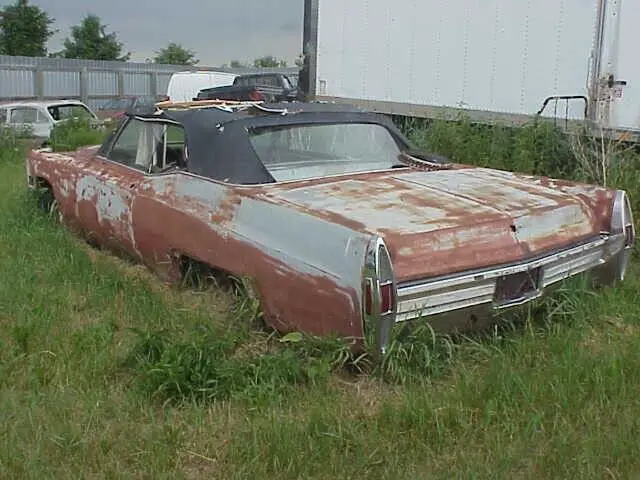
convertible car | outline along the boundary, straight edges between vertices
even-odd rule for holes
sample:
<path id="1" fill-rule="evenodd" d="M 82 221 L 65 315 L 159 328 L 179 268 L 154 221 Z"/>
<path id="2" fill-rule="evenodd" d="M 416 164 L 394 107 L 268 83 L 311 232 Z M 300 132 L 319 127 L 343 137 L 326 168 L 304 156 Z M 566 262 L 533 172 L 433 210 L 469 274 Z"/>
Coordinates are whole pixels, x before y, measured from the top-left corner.
<path id="1" fill-rule="evenodd" d="M 260 104 L 207 101 L 180 104 L 166 103 L 127 114 L 104 144 L 67 153 L 32 150 L 27 160 L 28 185 L 49 195 L 65 225 L 106 248 L 130 254 L 167 281 L 180 281 L 186 265 L 195 262 L 227 275 L 248 279 L 260 301 L 265 321 L 280 332 L 300 331 L 316 335 L 338 335 L 385 352 L 394 326 L 408 322 L 431 322 L 435 329 L 464 330 L 495 318 L 494 312 L 534 300 L 564 278 L 586 273 L 607 285 L 623 280 L 635 234 L 630 204 L 624 191 L 459 164 L 417 150 L 386 117 L 347 106 L 327 103 Z"/>

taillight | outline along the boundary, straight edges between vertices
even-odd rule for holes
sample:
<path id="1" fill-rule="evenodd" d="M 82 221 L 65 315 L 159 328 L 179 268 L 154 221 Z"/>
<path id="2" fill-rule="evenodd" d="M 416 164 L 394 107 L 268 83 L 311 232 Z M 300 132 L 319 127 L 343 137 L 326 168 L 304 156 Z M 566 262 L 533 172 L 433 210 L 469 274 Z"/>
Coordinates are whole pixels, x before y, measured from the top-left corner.
<path id="1" fill-rule="evenodd" d="M 628 196 L 625 195 L 625 213 L 624 224 L 625 242 L 625 246 L 630 247 L 634 245 L 636 238 L 636 234 L 634 225 L 633 214 L 631 208 L 630 202 Z"/>
<path id="2" fill-rule="evenodd" d="M 383 316 L 394 312 L 396 305 L 396 294 L 394 280 L 393 270 L 387 249 L 383 243 L 379 243 L 375 252 L 375 257 L 372 263 L 372 276 L 365 278 L 363 293 L 364 314 L 369 315 L 379 315 Z"/>
<path id="3" fill-rule="evenodd" d="M 628 196 L 624 191 L 618 190 L 615 197 L 611 221 L 611 232 L 615 234 L 623 234 L 625 241 L 625 247 L 629 248 L 634 245 L 636 238 L 636 234 L 634 226 L 633 214 Z"/>
<path id="4" fill-rule="evenodd" d="M 387 348 L 396 319 L 397 304 L 395 278 L 389 253 L 382 239 L 378 238 L 369 245 L 365 256 L 362 306 L 363 314 L 363 327 L 366 338 L 375 342 L 375 347 L 378 352 L 384 354 Z"/>
<path id="5" fill-rule="evenodd" d="M 260 91 L 254 89 L 250 92 L 249 97 L 252 101 L 263 101 L 264 99 L 264 97 Z"/>
<path id="6" fill-rule="evenodd" d="M 376 296 L 379 301 L 379 311 L 381 315 L 392 313 L 395 307 L 395 292 L 393 282 L 388 282 L 379 285 L 378 291 Z M 374 289 L 372 280 L 367 279 L 365 284 L 364 293 L 364 303 L 365 313 L 369 315 L 374 314 Z"/>
<path id="7" fill-rule="evenodd" d="M 365 313 L 370 316 L 373 312 L 373 282 L 370 278 L 365 280 L 364 295 L 364 299 Z"/>
<path id="8" fill-rule="evenodd" d="M 633 246 L 635 239 L 634 225 L 626 225 L 625 228 L 625 246 L 628 247 Z"/>
<path id="9" fill-rule="evenodd" d="M 393 312 L 395 305 L 395 294 L 393 270 L 388 252 L 384 244 L 378 245 L 377 260 L 377 272 L 379 283 L 380 313 L 382 315 Z"/>
<path id="10" fill-rule="evenodd" d="M 380 313 L 383 315 L 392 312 L 395 306 L 395 298 L 393 286 L 393 282 L 389 282 L 380 285 Z"/>
<path id="11" fill-rule="evenodd" d="M 630 257 L 630 249 L 634 247 L 636 240 L 636 234 L 631 206 L 629 199 L 625 191 L 621 190 L 617 190 L 615 196 L 612 212 L 610 231 L 614 235 L 624 237 L 624 243 L 623 250 L 619 253 L 616 276 L 616 280 L 620 281 L 624 280 L 626 271 Z"/>

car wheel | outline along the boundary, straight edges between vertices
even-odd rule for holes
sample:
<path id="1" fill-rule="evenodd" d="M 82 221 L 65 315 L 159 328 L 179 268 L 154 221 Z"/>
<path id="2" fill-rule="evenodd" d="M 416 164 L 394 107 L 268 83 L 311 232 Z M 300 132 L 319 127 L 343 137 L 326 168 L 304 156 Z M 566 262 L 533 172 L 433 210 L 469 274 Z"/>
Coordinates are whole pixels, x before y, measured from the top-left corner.
<path id="1" fill-rule="evenodd" d="M 59 205 L 51 189 L 47 188 L 40 192 L 38 203 L 40 208 L 48 217 L 52 219 L 57 223 L 62 223 L 62 215 L 60 210 Z"/>
<path id="2" fill-rule="evenodd" d="M 62 224 L 63 221 L 62 214 L 59 208 L 59 204 L 55 198 L 54 199 L 51 203 L 48 213 L 48 216 L 52 219 L 58 224 Z"/>

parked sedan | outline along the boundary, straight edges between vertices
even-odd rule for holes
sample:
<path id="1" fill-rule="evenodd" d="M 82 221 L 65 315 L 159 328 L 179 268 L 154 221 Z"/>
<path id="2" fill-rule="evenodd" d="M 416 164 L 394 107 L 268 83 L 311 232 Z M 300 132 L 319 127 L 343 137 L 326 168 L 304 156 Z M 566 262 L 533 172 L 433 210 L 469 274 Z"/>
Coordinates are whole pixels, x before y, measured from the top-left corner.
<path id="1" fill-rule="evenodd" d="M 17 132 L 26 132 L 40 141 L 45 141 L 49 139 L 52 130 L 55 125 L 69 118 L 85 116 L 98 128 L 100 123 L 94 112 L 81 101 L 75 100 L 29 101 L 23 101 L 0 104 L 0 126 L 5 126 Z"/>
<path id="2" fill-rule="evenodd" d="M 635 234 L 630 204 L 624 191 L 452 163 L 416 150 L 388 118 L 339 104 L 245 104 L 218 105 L 211 101 L 181 105 L 166 103 L 161 110 L 129 114 L 104 144 L 64 154 L 33 151 L 27 159 L 28 185 L 52 196 L 66 225 L 103 245 L 133 255 L 167 281 L 178 282 L 189 264 L 198 263 L 222 274 L 248 279 L 260 301 L 266 323 L 283 332 L 296 330 L 318 335 L 336 334 L 355 339 L 360 346 L 366 338 L 384 353 L 394 326 L 429 321 L 438 329 L 464 330 L 492 318 L 493 312 L 532 301 L 563 279 L 587 272 L 606 285 L 623 280 Z"/>

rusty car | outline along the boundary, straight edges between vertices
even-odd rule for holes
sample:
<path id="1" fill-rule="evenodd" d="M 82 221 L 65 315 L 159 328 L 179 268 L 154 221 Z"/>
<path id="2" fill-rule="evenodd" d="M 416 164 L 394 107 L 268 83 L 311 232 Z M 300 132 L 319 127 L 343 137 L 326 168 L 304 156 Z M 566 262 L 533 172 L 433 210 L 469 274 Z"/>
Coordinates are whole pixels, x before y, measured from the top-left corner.
<path id="1" fill-rule="evenodd" d="M 129 253 L 167 282 L 180 282 L 186 263 L 195 262 L 232 277 L 250 279 L 267 324 L 280 332 L 298 331 L 318 336 L 336 335 L 385 353 L 395 326 L 426 322 L 438 329 L 465 330 L 495 317 L 495 313 L 539 298 L 563 279 L 584 274 L 607 286 L 623 280 L 636 235 L 630 203 L 626 191 L 462 164 L 417 149 L 386 116 L 346 105 L 319 103 L 201 102 L 161 103 L 147 110 L 129 112 L 104 143 L 70 152 L 31 151 L 27 160 L 28 187 L 48 194 L 65 226 L 109 249 Z"/>

